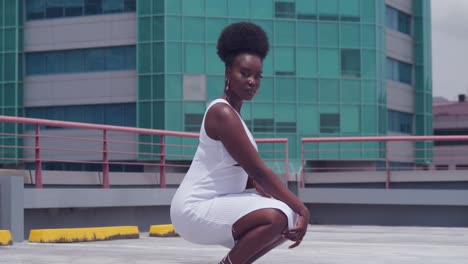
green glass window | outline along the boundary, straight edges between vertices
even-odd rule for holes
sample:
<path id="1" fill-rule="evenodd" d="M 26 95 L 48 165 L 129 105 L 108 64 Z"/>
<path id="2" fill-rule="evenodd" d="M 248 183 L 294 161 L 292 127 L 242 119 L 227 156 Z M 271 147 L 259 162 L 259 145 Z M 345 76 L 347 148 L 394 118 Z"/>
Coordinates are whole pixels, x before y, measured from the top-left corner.
<path id="1" fill-rule="evenodd" d="M 295 105 L 291 104 L 277 104 L 275 108 L 276 113 L 275 114 L 275 122 L 276 132 L 281 133 L 296 133 L 296 112 Z"/>
<path id="2" fill-rule="evenodd" d="M 4 56 L 4 77 L 3 81 L 15 81 L 16 79 L 16 72 L 15 67 L 6 67 L 9 65 L 15 65 L 16 58 L 16 54 L 14 53 L 5 53 Z"/>
<path id="3" fill-rule="evenodd" d="M 164 44 L 161 42 L 157 42 L 152 44 L 152 58 L 153 72 L 157 72 L 161 73 L 164 72 L 164 61 L 165 57 L 164 50 Z"/>
<path id="4" fill-rule="evenodd" d="M 362 46 L 365 47 L 373 48 L 376 47 L 376 38 L 377 40 L 376 33 L 376 27 L 372 25 L 363 25 L 361 26 L 362 32 Z"/>
<path id="5" fill-rule="evenodd" d="M 376 5 L 376 1 L 374 0 L 361 0 L 360 8 L 361 10 L 361 21 L 367 23 L 374 23 L 376 20 L 375 14 L 376 16 L 376 9 L 375 11 Z"/>
<path id="6" fill-rule="evenodd" d="M 192 0 L 188 1 L 182 1 L 183 10 L 183 14 L 189 16 L 204 16 L 205 14 L 204 0 Z"/>
<path id="7" fill-rule="evenodd" d="M 293 2 L 288 2 L 276 1 L 275 4 L 275 17 L 280 18 L 295 18 L 296 16 L 296 10 L 295 3 Z"/>
<path id="8" fill-rule="evenodd" d="M 364 105 L 363 107 L 362 105 L 362 120 L 366 121 L 361 123 L 362 130 L 362 134 L 365 136 L 366 135 L 370 136 L 372 135 L 376 135 L 378 132 L 378 123 L 376 107 L 374 106 L 368 106 Z"/>
<path id="9" fill-rule="evenodd" d="M 296 100 L 296 78 L 278 77 L 275 80 L 275 93 L 276 101 L 284 101 L 295 102 Z"/>
<path id="10" fill-rule="evenodd" d="M 228 24 L 228 23 L 227 19 L 219 18 L 207 18 L 206 23 L 206 41 L 209 42 L 217 43 L 219 36 L 222 31 Z"/>
<path id="11" fill-rule="evenodd" d="M 73 73 L 96 71 L 109 71 L 120 70 L 135 69 L 135 58 L 136 54 L 134 46 L 122 46 L 116 47 L 73 50 L 46 52 L 35 52 L 26 54 L 26 75 L 50 74 Z"/>
<path id="12" fill-rule="evenodd" d="M 138 76 L 138 84 L 140 87 L 144 87 L 144 89 L 140 89 L 138 92 L 138 99 L 141 100 L 149 100 L 151 97 L 152 86 L 151 81 L 151 76 L 148 75 Z"/>
<path id="13" fill-rule="evenodd" d="M 297 48 L 297 75 L 303 77 L 315 77 L 317 74 L 317 52 L 315 48 Z"/>
<path id="14" fill-rule="evenodd" d="M 169 14 L 180 14 L 182 5 L 181 0 L 169 0 L 171 1 L 166 1 L 166 6 L 165 4 L 166 12 Z"/>
<path id="15" fill-rule="evenodd" d="M 251 10 L 255 10 L 251 13 L 252 18 L 272 18 L 273 16 L 273 5 L 272 0 L 254 0 L 256 1 L 251 1 Z"/>
<path id="16" fill-rule="evenodd" d="M 377 51 L 375 50 L 362 50 L 361 53 L 361 76 L 364 78 L 376 78 L 377 70 L 377 54 L 376 56 Z"/>
<path id="17" fill-rule="evenodd" d="M 166 74 L 166 92 L 165 90 L 166 99 L 171 99 L 180 100 L 181 97 L 182 99 L 182 77 L 179 75 L 172 75 Z M 145 87 L 149 87 L 151 86 L 147 86 Z"/>
<path id="18" fill-rule="evenodd" d="M 318 24 L 319 30 L 319 45 L 321 46 L 338 47 L 339 43 L 339 33 L 338 28 L 339 28 L 337 23 L 320 23 Z"/>
<path id="19" fill-rule="evenodd" d="M 306 135 L 311 135 L 315 134 L 319 132 L 318 111 L 318 110 L 317 106 L 313 105 L 304 105 L 300 104 L 302 105 L 298 105 L 297 118 L 297 122 L 298 132 L 303 134 Z"/>
<path id="20" fill-rule="evenodd" d="M 316 79 L 306 78 L 299 78 L 298 81 L 298 100 L 301 102 L 317 102 L 318 100 L 318 88 L 317 81 Z"/>
<path id="21" fill-rule="evenodd" d="M 141 17 L 143 18 L 138 18 L 138 36 L 139 40 L 143 42 L 151 40 L 151 17 Z"/>
<path id="22" fill-rule="evenodd" d="M 358 133 L 360 130 L 360 114 L 359 107 L 357 106 L 351 106 L 345 105 L 341 107 L 340 116 L 341 132 L 344 133 Z"/>
<path id="23" fill-rule="evenodd" d="M 152 19 L 152 41 L 164 41 L 164 17 L 162 16 L 154 16 Z"/>
<path id="24" fill-rule="evenodd" d="M 340 131 L 340 117 L 339 113 L 321 113 L 320 116 L 320 133 L 339 133 Z"/>
<path id="25" fill-rule="evenodd" d="M 221 75 L 224 74 L 225 68 L 224 64 L 218 56 L 216 52 L 217 52 L 215 44 L 208 44 L 210 45 L 206 45 L 206 72 L 209 74 L 217 74 Z"/>
<path id="26" fill-rule="evenodd" d="M 4 46 L 5 50 L 3 51 L 16 51 L 16 29 L 14 28 L 4 29 Z"/>
<path id="27" fill-rule="evenodd" d="M 351 77 L 360 77 L 361 68 L 360 57 L 360 50 L 356 49 L 342 49 L 341 52 L 341 74 L 342 76 Z"/>
<path id="28" fill-rule="evenodd" d="M 319 87 L 319 101 L 322 102 L 336 102 L 340 99 L 339 92 L 339 84 L 338 80 L 325 79 L 321 79 L 319 82 L 320 86 Z"/>
<path id="29" fill-rule="evenodd" d="M 168 71 L 166 72 L 176 73 L 180 73 L 183 71 L 182 66 L 182 47 L 181 43 L 174 43 L 168 42 L 166 46 L 167 66 L 166 70 Z"/>
<path id="30" fill-rule="evenodd" d="M 338 0 L 318 0 L 318 7 L 319 19 L 322 20 L 334 21 L 338 20 Z"/>
<path id="31" fill-rule="evenodd" d="M 167 113 L 171 113 L 171 118 L 167 118 L 166 121 L 166 129 L 169 130 L 177 131 L 181 131 L 185 128 L 182 127 L 183 114 L 182 113 L 182 104 L 178 102 L 167 102 L 165 103 L 166 107 L 166 111 Z"/>
<path id="32" fill-rule="evenodd" d="M 360 28 L 358 24 L 350 23 L 341 23 L 340 32 L 340 43 L 342 47 L 354 47 L 356 48 L 360 46 Z"/>
<path id="33" fill-rule="evenodd" d="M 269 77 L 265 77 L 261 80 L 261 84 L 258 93 L 255 97 L 255 101 L 273 102 L 274 98 L 274 83 L 273 78 Z"/>
<path id="34" fill-rule="evenodd" d="M 319 49 L 319 65 L 318 63 L 319 69 L 319 76 L 324 77 L 338 77 L 340 74 L 339 60 L 339 56 L 338 49 Z"/>
<path id="35" fill-rule="evenodd" d="M 208 75 L 207 78 L 207 101 L 211 101 L 219 97 L 221 94 L 224 88 L 224 75 L 220 76 L 216 76 Z"/>
<path id="36" fill-rule="evenodd" d="M 25 113 L 27 117 L 48 119 L 66 121 L 80 122 L 111 125 L 128 126 L 134 127 L 136 124 L 136 104 L 132 103 L 121 103 L 117 104 L 107 104 L 91 105 L 69 106 L 34 107 L 25 108 Z M 59 127 L 46 126 L 41 129 L 56 129 Z"/>
<path id="37" fill-rule="evenodd" d="M 185 43 L 184 62 L 185 62 L 184 69 L 186 73 L 205 73 L 205 48 L 203 44 L 193 44 L 187 43 L 186 45 Z"/>
<path id="38" fill-rule="evenodd" d="M 228 8 L 227 7 L 227 0 L 206 0 L 205 4 L 206 8 L 206 16 L 211 17 L 226 17 Z"/>
<path id="39" fill-rule="evenodd" d="M 361 100 L 361 89 L 360 82 L 359 80 L 349 79 L 342 79 L 341 82 L 341 102 L 344 103 L 348 103 L 359 104 Z"/>
<path id="40" fill-rule="evenodd" d="M 311 20 L 316 20 L 317 18 L 317 5 L 316 0 L 296 0 L 297 12 L 297 17 L 298 19 Z"/>
<path id="41" fill-rule="evenodd" d="M 228 1 L 229 16 L 231 17 L 240 18 L 249 18 L 250 0 L 237 0 L 235 1 Z"/>
<path id="42" fill-rule="evenodd" d="M 26 20 L 52 19 L 54 18 L 73 17 L 87 15 L 96 15 L 127 12 L 135 12 L 136 8 L 136 0 L 25 0 L 26 8 Z M 141 10 L 147 14 L 151 11 L 151 2 L 147 0 L 142 0 L 140 6 Z M 153 8 L 157 9 L 159 3 L 164 3 L 160 1 L 158 1 L 153 3 Z M 11 25 L 14 25 L 14 18 L 13 20 Z"/>
<path id="43" fill-rule="evenodd" d="M 186 41 L 203 42 L 205 39 L 205 22 L 204 18 L 199 18 L 185 17 L 184 20 L 184 40 Z"/>
<path id="44" fill-rule="evenodd" d="M 296 36 L 295 24 L 294 22 L 284 21 L 276 21 L 275 24 L 275 44 L 280 45 L 293 45 L 295 44 Z"/>
<path id="45" fill-rule="evenodd" d="M 375 81 L 371 81 L 363 80 L 362 83 L 362 103 L 367 104 L 375 104 L 377 101 L 377 88 L 378 90 L 377 82 Z"/>
<path id="46" fill-rule="evenodd" d="M 166 25 L 169 30 L 166 31 L 166 37 L 168 41 L 180 41 L 181 39 L 182 26 L 181 25 L 181 17 L 177 16 L 166 16 Z"/>
<path id="47" fill-rule="evenodd" d="M 317 44 L 317 28 L 316 30 L 317 25 L 315 22 L 299 21 L 297 23 L 297 44 L 301 46 L 316 46 Z"/>
<path id="48" fill-rule="evenodd" d="M 275 71 L 276 75 L 294 75 L 295 73 L 295 49 L 290 47 L 276 47 L 275 46 L 274 51 Z"/>
<path id="49" fill-rule="evenodd" d="M 356 22 L 360 21 L 360 9 L 359 0 L 340 0 L 339 2 L 340 20 L 343 21 L 351 21 Z"/>

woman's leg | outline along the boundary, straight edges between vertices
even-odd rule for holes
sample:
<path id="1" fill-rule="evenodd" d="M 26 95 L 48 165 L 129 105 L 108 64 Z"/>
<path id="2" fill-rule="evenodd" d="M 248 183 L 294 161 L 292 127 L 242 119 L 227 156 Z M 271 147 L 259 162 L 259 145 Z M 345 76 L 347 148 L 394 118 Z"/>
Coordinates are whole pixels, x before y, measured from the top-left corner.
<path id="1" fill-rule="evenodd" d="M 225 263 L 239 264 L 250 263 L 262 256 L 275 247 L 283 242 L 282 233 L 287 227 L 288 220 L 285 214 L 277 209 L 268 208 L 257 210 L 246 215 L 234 223 L 233 228 L 233 237 L 237 242 L 225 258 Z"/>

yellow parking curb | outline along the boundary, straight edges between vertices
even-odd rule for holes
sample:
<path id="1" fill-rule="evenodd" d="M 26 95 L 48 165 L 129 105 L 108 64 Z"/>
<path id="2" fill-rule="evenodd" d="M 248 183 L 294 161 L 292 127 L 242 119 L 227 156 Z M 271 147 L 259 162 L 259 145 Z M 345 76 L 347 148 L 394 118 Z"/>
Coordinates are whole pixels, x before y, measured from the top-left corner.
<path id="1" fill-rule="evenodd" d="M 63 243 L 80 242 L 97 241 L 121 239 L 134 239 L 139 238 L 139 231 L 137 226 L 116 226 L 112 227 L 79 228 L 50 229 L 41 229 L 31 230 L 28 241 L 30 242 L 45 243 Z"/>
<path id="2" fill-rule="evenodd" d="M 9 230 L 0 230 L 0 246 L 11 245 L 13 244 L 12 238 L 11 234 Z"/>
<path id="3" fill-rule="evenodd" d="M 173 225 L 171 224 L 166 224 L 164 225 L 151 225 L 150 227 L 149 236 L 152 237 L 174 237 L 178 236 Z"/>

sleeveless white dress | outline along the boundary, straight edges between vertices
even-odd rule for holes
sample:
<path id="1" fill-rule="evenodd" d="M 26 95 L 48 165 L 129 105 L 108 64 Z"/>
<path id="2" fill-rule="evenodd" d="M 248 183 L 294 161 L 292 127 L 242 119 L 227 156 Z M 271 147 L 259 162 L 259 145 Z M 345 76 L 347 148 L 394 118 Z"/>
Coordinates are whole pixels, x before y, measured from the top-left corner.
<path id="1" fill-rule="evenodd" d="M 204 126 L 207 110 L 217 103 L 229 104 L 225 99 L 215 99 L 207 108 L 201 127 L 198 147 L 191 165 L 188 171 L 173 198 L 170 210 L 171 220 L 178 234 L 186 240 L 196 244 L 213 245 L 220 245 L 230 248 L 234 246 L 235 242 L 232 235 L 232 226 L 240 218 L 256 210 L 266 208 L 275 208 L 281 210 L 287 216 L 289 228 L 295 227 L 297 215 L 290 207 L 283 202 L 272 198 L 267 198 L 251 192 L 245 192 L 246 183 L 248 178 L 247 174 L 228 153 L 221 141 L 211 139 L 206 133 Z M 239 115 L 245 130 L 251 142 L 258 151 L 257 146 L 251 133 Z"/>

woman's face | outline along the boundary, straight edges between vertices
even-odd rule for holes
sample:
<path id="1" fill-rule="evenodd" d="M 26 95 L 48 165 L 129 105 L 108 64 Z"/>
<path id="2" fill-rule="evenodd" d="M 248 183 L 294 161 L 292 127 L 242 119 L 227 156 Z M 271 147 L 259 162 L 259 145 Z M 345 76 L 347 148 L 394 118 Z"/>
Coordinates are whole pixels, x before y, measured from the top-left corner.
<path id="1" fill-rule="evenodd" d="M 262 76 L 262 60 L 256 55 L 244 53 L 236 56 L 231 67 L 226 70 L 226 75 L 229 81 L 229 88 L 230 96 L 234 95 L 235 96 L 242 100 L 250 100 L 256 95 L 259 88 Z"/>

